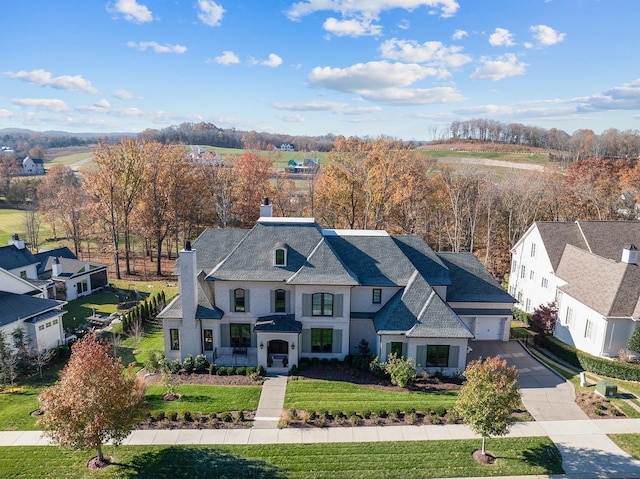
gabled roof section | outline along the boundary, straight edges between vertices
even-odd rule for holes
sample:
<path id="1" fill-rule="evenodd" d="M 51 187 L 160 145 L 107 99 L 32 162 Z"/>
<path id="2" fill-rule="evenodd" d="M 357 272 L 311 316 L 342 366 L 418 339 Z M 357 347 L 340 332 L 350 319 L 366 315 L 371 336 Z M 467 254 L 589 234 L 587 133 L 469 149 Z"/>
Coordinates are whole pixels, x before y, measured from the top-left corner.
<path id="1" fill-rule="evenodd" d="M 82 261 L 77 259 L 73 259 L 61 257 L 57 258 L 54 257 L 50 258 L 52 264 L 57 259 L 61 267 L 61 273 L 56 277 L 69 278 L 107 268 L 107 266 L 103 264 L 95 262 Z"/>
<path id="2" fill-rule="evenodd" d="M 535 222 L 541 237 L 546 251 L 552 265 L 554 271 L 556 271 L 560 262 L 564 249 L 567 244 L 573 245 L 584 250 L 588 250 L 588 245 L 575 222 Z"/>
<path id="3" fill-rule="evenodd" d="M 288 284 L 303 285 L 345 285 L 354 286 L 359 284 L 357 277 L 350 271 L 346 267 L 339 257 L 335 253 L 327 241 L 323 238 L 317 245 L 301 268 L 288 280 Z"/>
<path id="4" fill-rule="evenodd" d="M 0 303 L 2 306 L 0 309 L 0 327 L 10 324 L 20 319 L 28 319 L 43 314 L 60 307 L 61 302 L 54 300 L 38 298 L 26 295 L 0 291 Z"/>
<path id="5" fill-rule="evenodd" d="M 39 261 L 38 272 L 39 275 L 47 271 L 51 271 L 53 262 L 57 258 L 78 259 L 76 255 L 67 247 L 58 248 L 34 254 L 34 257 Z"/>
<path id="6" fill-rule="evenodd" d="M 437 253 L 450 272 L 451 284 L 447 289 L 447 302 L 486 302 L 509 303 L 513 304 L 517 301 L 501 288 L 499 284 L 472 253 Z"/>
<path id="7" fill-rule="evenodd" d="M 10 245 L 6 246 L 0 247 L 0 267 L 10 270 L 36 264 L 39 262 L 31 252 L 26 248 L 19 249 L 14 245 Z"/>
<path id="8" fill-rule="evenodd" d="M 346 235 L 342 231 L 330 230 L 324 230 L 325 239 L 340 258 L 348 270 L 353 273 L 362 286 L 406 286 L 415 270 L 414 266 L 391 236 L 383 231 L 369 232 L 349 229 Z"/>
<path id="9" fill-rule="evenodd" d="M 224 312 L 214 305 L 213 295 L 203 273 L 200 273 L 197 279 L 198 291 L 198 303 L 196 311 L 196 319 L 207 319 L 218 320 L 223 317 Z M 182 298 L 178 294 L 157 317 L 161 319 L 182 319 Z"/>
<path id="10" fill-rule="evenodd" d="M 287 217 L 285 221 L 279 221 L 279 218 L 261 218 L 258 222 L 237 245 L 210 273 L 208 279 L 219 280 L 266 281 L 286 281 L 303 266 L 322 238 L 320 229 L 314 221 L 304 218 L 296 219 Z M 284 242 L 288 245 L 287 256 L 287 264 L 283 266 L 274 266 L 273 245 L 279 242 Z"/>
<path id="11" fill-rule="evenodd" d="M 383 332 L 394 333 L 403 332 L 409 337 L 438 338 L 473 338 L 472 334 L 452 310 L 442 300 L 424 278 L 416 271 L 403 291 L 399 291 L 374 317 L 374 324 L 377 332 Z"/>
<path id="12" fill-rule="evenodd" d="M 404 254 L 431 286 L 451 285 L 451 281 L 448 269 L 437 255 L 422 238 L 416 235 L 392 235 L 393 239 Z"/>
<path id="13" fill-rule="evenodd" d="M 259 332 L 269 332 L 292 333 L 300 333 L 302 329 L 302 322 L 295 320 L 295 314 L 288 314 L 284 315 L 274 315 L 259 317 L 256 322 L 254 327 L 254 331 Z"/>
<path id="14" fill-rule="evenodd" d="M 640 296 L 640 266 L 615 261 L 593 254 L 571 245 L 567 245 L 557 271 L 557 276 L 568 282 L 559 289 L 605 317 L 631 317 L 638 318 L 640 311 L 638 303 Z"/>
<path id="15" fill-rule="evenodd" d="M 247 234 L 250 230 L 249 229 L 227 228 L 208 228 L 202 232 L 199 236 L 193 243 L 192 248 L 197 251 L 196 259 L 198 271 L 202 271 L 208 273 L 230 253 L 236 246 Z M 175 275 L 179 275 L 180 271 L 179 264 L 180 260 L 178 257 L 173 273 Z"/>
<path id="16" fill-rule="evenodd" d="M 577 225 L 586 241 L 589 251 L 600 256 L 616 261 L 620 261 L 623 249 L 626 245 L 633 244 L 640 244 L 640 221 L 576 221 Z"/>

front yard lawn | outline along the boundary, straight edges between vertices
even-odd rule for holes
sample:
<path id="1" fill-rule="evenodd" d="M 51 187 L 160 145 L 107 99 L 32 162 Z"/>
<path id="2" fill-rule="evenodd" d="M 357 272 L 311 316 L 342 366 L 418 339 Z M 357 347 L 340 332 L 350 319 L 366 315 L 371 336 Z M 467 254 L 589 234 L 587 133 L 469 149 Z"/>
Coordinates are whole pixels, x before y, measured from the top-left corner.
<path id="1" fill-rule="evenodd" d="M 116 464 L 100 471 L 91 471 L 86 468 L 86 461 L 96 452 L 74 452 L 53 447 L 3 447 L 0 456 L 0 469 L 4 477 L 37 478 L 47 477 L 82 478 L 127 478 L 150 479 L 154 478 L 191 479 L 210 477 L 231 478 L 247 477 L 268 479 L 301 478 L 346 478 L 353 479 L 379 477 L 391 478 L 444 477 L 563 474 L 560 454 L 549 438 L 531 438 L 508 438 L 492 439 L 487 442 L 487 448 L 498 456 L 496 464 L 489 466 L 477 463 L 471 456 L 471 452 L 480 446 L 479 440 L 301 444 L 276 444 L 241 446 L 137 446 L 105 447 L 105 454 L 112 456 Z"/>
<path id="2" fill-rule="evenodd" d="M 457 396 L 457 391 L 442 391 L 432 392 L 410 391 L 388 391 L 341 381 L 333 381 L 309 379 L 288 382 L 284 407 L 288 409 L 294 408 L 299 410 L 316 411 L 328 410 L 333 411 L 339 410 L 346 411 L 379 411 L 383 409 L 389 411 L 396 410 L 407 411 L 412 408 L 422 411 L 428 411 L 440 407 L 451 409 L 455 403 Z"/>
<path id="3" fill-rule="evenodd" d="M 617 445 L 626 452 L 635 458 L 640 460 L 640 434 L 613 434 L 609 435 L 610 439 Z"/>
<path id="4" fill-rule="evenodd" d="M 253 411 L 257 409 L 261 390 L 261 386 L 226 386 L 183 384 L 176 386 L 176 391 L 182 396 L 174 401 L 163 401 L 164 388 L 159 385 L 147 385 L 146 394 L 146 401 L 152 413 L 174 411 L 180 413 L 187 411 L 194 413 L 200 412 L 206 414 L 240 410 Z"/>

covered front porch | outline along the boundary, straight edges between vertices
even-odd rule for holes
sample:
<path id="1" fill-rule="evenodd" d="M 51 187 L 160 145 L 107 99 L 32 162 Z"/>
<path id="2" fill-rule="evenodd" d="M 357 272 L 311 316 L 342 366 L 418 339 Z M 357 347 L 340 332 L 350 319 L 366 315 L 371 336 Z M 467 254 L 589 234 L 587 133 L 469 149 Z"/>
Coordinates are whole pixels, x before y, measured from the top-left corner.
<path id="1" fill-rule="evenodd" d="M 299 336 L 302 329 L 302 323 L 295 320 L 294 314 L 288 314 L 284 315 L 275 315 L 258 318 L 254 328 L 256 333 L 258 346 L 257 351 L 257 359 L 258 363 L 266 367 L 268 372 L 286 372 L 294 365 L 298 365 L 299 341 Z"/>

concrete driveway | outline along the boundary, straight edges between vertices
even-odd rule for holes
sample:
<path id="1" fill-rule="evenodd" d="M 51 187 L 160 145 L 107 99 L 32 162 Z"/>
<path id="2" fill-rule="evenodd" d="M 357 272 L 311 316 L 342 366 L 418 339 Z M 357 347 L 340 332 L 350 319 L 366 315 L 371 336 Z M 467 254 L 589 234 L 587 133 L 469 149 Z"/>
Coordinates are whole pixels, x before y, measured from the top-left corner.
<path id="1" fill-rule="evenodd" d="M 468 355 L 469 360 L 485 357 L 499 356 L 518 369 L 520 377 L 518 383 L 524 405 L 536 421 L 584 420 L 589 418 L 575 403 L 575 390 L 572 384 L 530 355 L 518 341 L 475 341 L 469 343 L 472 350 Z"/>

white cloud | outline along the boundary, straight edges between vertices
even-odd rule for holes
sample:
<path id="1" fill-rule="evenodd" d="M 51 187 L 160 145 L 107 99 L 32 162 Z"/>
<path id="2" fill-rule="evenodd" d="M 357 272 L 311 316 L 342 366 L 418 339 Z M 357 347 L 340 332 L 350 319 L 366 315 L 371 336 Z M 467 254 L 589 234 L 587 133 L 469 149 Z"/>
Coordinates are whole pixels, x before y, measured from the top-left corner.
<path id="1" fill-rule="evenodd" d="M 139 24 L 153 21 L 153 16 L 151 11 L 144 5 L 138 4 L 136 0 L 117 0 L 115 4 L 107 6 L 107 10 L 113 13 L 120 14 L 128 21 Z"/>
<path id="2" fill-rule="evenodd" d="M 443 17 L 450 17 L 454 15 L 459 8 L 458 0 L 304 0 L 293 4 L 286 12 L 287 16 L 290 20 L 299 20 L 303 17 L 316 12 L 325 11 L 340 12 L 344 17 L 361 16 L 365 18 L 376 18 L 380 12 L 393 9 L 399 8 L 411 11 L 420 7 L 425 7 L 429 8 L 429 13 L 434 14 L 439 14 Z"/>
<path id="3" fill-rule="evenodd" d="M 509 77 L 524 74 L 526 70 L 526 64 L 522 62 L 518 62 L 516 55 L 512 54 L 506 54 L 493 60 L 488 57 L 482 57 L 481 59 L 482 65 L 476 69 L 470 78 L 473 79 L 488 79 L 496 81 Z"/>
<path id="4" fill-rule="evenodd" d="M 490 45 L 495 46 L 512 46 L 515 44 L 513 40 L 513 35 L 509 30 L 497 27 L 494 32 L 494 33 L 489 36 L 489 41 Z"/>
<path id="5" fill-rule="evenodd" d="M 294 103 L 283 103 L 277 102 L 272 105 L 275 108 L 280 110 L 297 111 L 334 111 L 343 109 L 348 107 L 347 103 L 323 101 L 310 101 L 312 102 Z"/>
<path id="6" fill-rule="evenodd" d="M 566 35 L 565 33 L 560 33 L 552 28 L 548 26 L 544 25 L 534 25 L 529 28 L 529 30 L 533 35 L 533 36 L 536 41 L 538 46 L 550 46 L 563 41 Z M 524 44 L 529 48 L 536 46 L 530 43 Z"/>
<path id="7" fill-rule="evenodd" d="M 268 55 L 268 59 L 263 61 L 260 61 L 259 64 L 265 66 L 273 68 L 280 66 L 283 62 L 282 58 L 277 55 L 273 53 L 272 53 Z"/>
<path id="8" fill-rule="evenodd" d="M 210 0 L 198 0 L 198 10 L 199 8 L 198 18 L 201 22 L 209 26 L 220 26 L 225 12 L 225 9 L 214 1 Z"/>
<path id="9" fill-rule="evenodd" d="M 51 73 L 41 69 L 37 69 L 29 72 L 25 71 L 13 72 L 5 72 L 5 75 L 11 78 L 24 80 L 29 83 L 36 84 L 42 86 L 50 86 L 53 88 L 69 91 L 84 91 L 93 94 L 97 93 L 97 89 L 94 88 L 91 83 L 79 75 L 72 76 L 70 75 L 64 75 L 57 77 L 52 77 Z"/>
<path id="10" fill-rule="evenodd" d="M 239 57 L 232 51 L 227 50 L 222 52 L 222 54 L 214 58 L 214 61 L 219 64 L 224 65 L 238 64 L 240 61 Z"/>
<path id="11" fill-rule="evenodd" d="M 187 51 L 187 47 L 180 45 L 172 45 L 168 44 L 162 45 L 157 42 L 153 41 L 149 41 L 137 42 L 129 41 L 127 44 L 128 47 L 135 48 L 141 51 L 145 51 L 150 48 L 154 50 L 155 53 L 171 53 L 182 54 Z"/>
<path id="12" fill-rule="evenodd" d="M 114 96 L 119 99 L 124 100 L 132 99 L 134 96 L 132 92 L 122 89 L 118 89 L 113 92 Z"/>
<path id="13" fill-rule="evenodd" d="M 454 33 L 451 38 L 454 40 L 459 40 L 467 36 L 468 36 L 468 32 L 464 31 L 466 30 L 457 29 Z"/>
<path id="14" fill-rule="evenodd" d="M 428 76 L 438 76 L 439 70 L 415 64 L 382 62 L 361 63 L 345 68 L 317 67 L 313 69 L 309 75 L 309 82 L 314 86 L 346 92 L 359 92 L 363 90 L 372 90 L 407 86 Z"/>
<path id="15" fill-rule="evenodd" d="M 365 91 L 361 91 L 360 94 L 364 99 L 376 102 L 405 106 L 459 102 L 466 99 L 461 93 L 454 88 L 450 87 L 437 87 L 429 89 L 412 89 L 390 88 L 379 90 Z"/>
<path id="16" fill-rule="evenodd" d="M 47 110 L 55 112 L 63 112 L 67 110 L 67 107 L 64 101 L 57 99 L 38 99 L 24 98 L 22 99 L 12 99 L 11 102 L 16 105 L 27 107 L 32 107 L 34 108 Z"/>
<path id="17" fill-rule="evenodd" d="M 436 41 L 430 41 L 419 44 L 418 42 L 410 40 L 399 40 L 394 38 L 381 43 L 380 50 L 383 58 L 408 62 L 423 63 L 453 68 L 461 66 L 471 61 L 471 57 L 461 53 L 463 47 L 455 46 L 446 47 L 442 42 Z"/>
<path id="18" fill-rule="evenodd" d="M 636 110 L 640 109 L 640 79 L 637 79 L 622 85 L 588 97 L 576 99 L 580 104 L 580 111 L 609 110 Z"/>
<path id="19" fill-rule="evenodd" d="M 407 30 L 410 28 L 410 24 L 409 20 L 405 19 L 403 19 L 398 23 L 397 27 L 402 30 Z"/>
<path id="20" fill-rule="evenodd" d="M 94 107 L 95 106 L 99 108 L 104 108 L 106 109 L 111 107 L 111 105 L 108 100 L 104 99 L 102 99 L 94 103 Z"/>
<path id="21" fill-rule="evenodd" d="M 330 16 L 323 24 L 323 28 L 327 31 L 337 36 L 349 36 L 353 37 L 368 36 L 376 36 L 382 34 L 382 26 L 373 24 L 370 19 L 355 19 L 339 20 Z"/>
<path id="22" fill-rule="evenodd" d="M 301 123 L 305 122 L 305 120 L 303 116 L 298 114 L 292 114 L 288 115 L 279 115 L 276 117 L 283 121 L 289 123 Z"/>
<path id="23" fill-rule="evenodd" d="M 13 116 L 13 113 L 11 111 L 4 109 L 0 109 L 0 118 L 8 118 L 12 116 Z"/>

